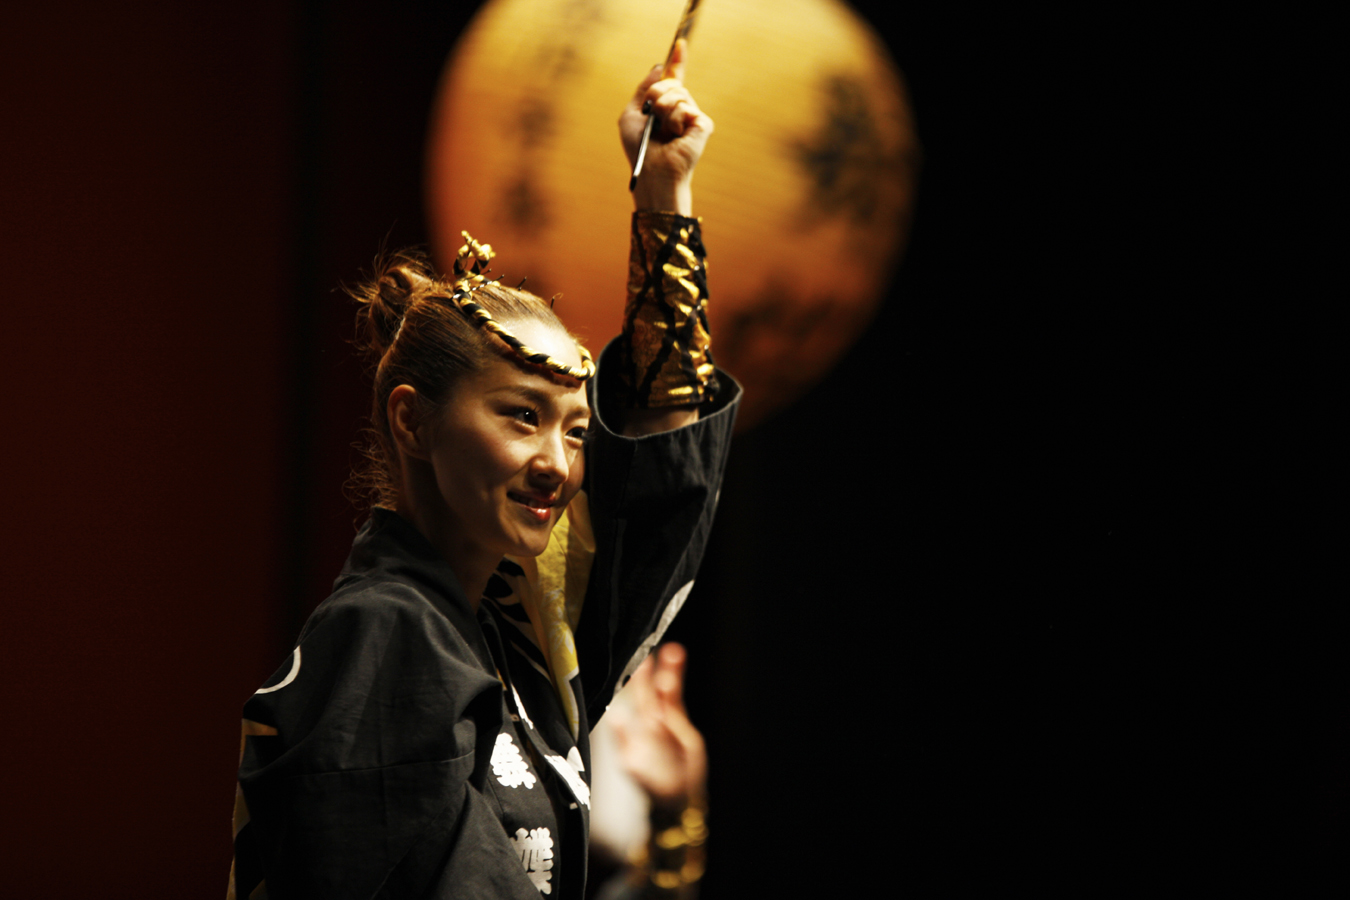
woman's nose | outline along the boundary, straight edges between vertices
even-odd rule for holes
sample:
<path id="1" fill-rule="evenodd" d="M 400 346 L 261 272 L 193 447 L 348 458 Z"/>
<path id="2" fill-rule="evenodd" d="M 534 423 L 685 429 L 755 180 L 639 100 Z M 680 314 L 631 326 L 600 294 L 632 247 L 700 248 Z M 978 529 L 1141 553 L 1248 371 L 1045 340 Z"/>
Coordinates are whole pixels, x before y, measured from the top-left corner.
<path id="1" fill-rule="evenodd" d="M 531 474 L 536 477 L 552 485 L 565 482 L 569 475 L 571 460 L 562 432 L 546 436 L 532 461 Z"/>

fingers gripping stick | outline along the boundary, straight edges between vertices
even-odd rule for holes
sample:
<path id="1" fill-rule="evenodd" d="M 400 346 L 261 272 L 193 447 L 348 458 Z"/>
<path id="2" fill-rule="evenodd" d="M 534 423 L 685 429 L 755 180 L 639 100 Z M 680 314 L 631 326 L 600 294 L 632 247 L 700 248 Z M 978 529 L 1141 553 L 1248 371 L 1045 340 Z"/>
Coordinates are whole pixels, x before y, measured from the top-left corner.
<path id="1" fill-rule="evenodd" d="M 702 0 L 688 0 L 663 67 L 663 78 L 671 78 L 673 65 L 678 45 L 681 40 L 687 41 L 695 21 L 695 13 Z M 630 192 L 634 190 L 643 165 L 656 117 L 649 99 L 643 106 L 643 113 L 648 115 L 640 141 L 629 186 Z"/>

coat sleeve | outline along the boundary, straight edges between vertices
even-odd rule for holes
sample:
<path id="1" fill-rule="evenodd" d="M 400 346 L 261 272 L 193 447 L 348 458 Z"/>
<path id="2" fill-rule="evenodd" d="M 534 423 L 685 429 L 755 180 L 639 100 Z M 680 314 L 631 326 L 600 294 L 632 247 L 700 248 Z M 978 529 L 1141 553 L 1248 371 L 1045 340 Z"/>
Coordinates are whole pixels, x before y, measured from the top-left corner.
<path id="1" fill-rule="evenodd" d="M 436 896 L 452 872 L 465 896 L 528 897 L 529 879 L 509 877 L 521 870 L 483 793 L 484 771 L 501 724 L 501 687 L 459 632 L 431 604 L 406 585 L 387 584 L 349 596 L 335 595 L 314 615 L 291 658 L 245 706 L 244 742 L 239 779 L 243 823 L 236 817 L 234 894 L 246 898 L 264 880 L 269 898 L 307 897 L 348 898 Z"/>
<path id="2" fill-rule="evenodd" d="M 576 635 L 588 716 L 593 726 L 614 695 L 658 641 L 691 590 L 712 525 L 741 391 L 734 379 L 719 370 L 715 400 L 703 407 L 699 421 L 675 430 L 637 437 L 624 437 L 612 426 L 618 421 L 612 404 L 623 388 L 617 382 L 619 340 L 606 347 L 591 387 L 591 407 L 597 411 L 596 433 L 587 450 L 587 488 L 596 542 L 596 555 Z"/>

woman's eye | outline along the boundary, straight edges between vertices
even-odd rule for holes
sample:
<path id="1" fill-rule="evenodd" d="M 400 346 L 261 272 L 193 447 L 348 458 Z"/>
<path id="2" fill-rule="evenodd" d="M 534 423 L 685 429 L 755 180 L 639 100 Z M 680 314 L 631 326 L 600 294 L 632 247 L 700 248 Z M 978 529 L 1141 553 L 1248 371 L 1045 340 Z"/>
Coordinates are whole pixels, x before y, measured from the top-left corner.
<path id="1" fill-rule="evenodd" d="M 531 426 L 538 426 L 539 422 L 539 417 L 537 411 L 529 408 L 522 407 L 512 410 L 511 414 L 513 418 L 522 423 Z"/>
<path id="2" fill-rule="evenodd" d="M 568 431 L 568 437 L 576 441 L 584 443 L 592 437 L 593 433 L 588 426 L 578 426 Z"/>

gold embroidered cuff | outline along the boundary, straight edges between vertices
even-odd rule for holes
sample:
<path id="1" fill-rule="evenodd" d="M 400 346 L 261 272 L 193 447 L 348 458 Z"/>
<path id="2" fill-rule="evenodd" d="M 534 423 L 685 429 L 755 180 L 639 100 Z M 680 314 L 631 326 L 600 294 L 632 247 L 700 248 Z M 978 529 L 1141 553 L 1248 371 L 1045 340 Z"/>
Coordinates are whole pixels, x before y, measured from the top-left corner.
<path id="1" fill-rule="evenodd" d="M 697 405 L 713 398 L 716 388 L 708 325 L 705 252 L 698 220 L 667 212 L 640 211 L 633 214 L 627 302 L 625 313 L 622 377 L 628 406 L 636 408 L 661 408 Z"/>

